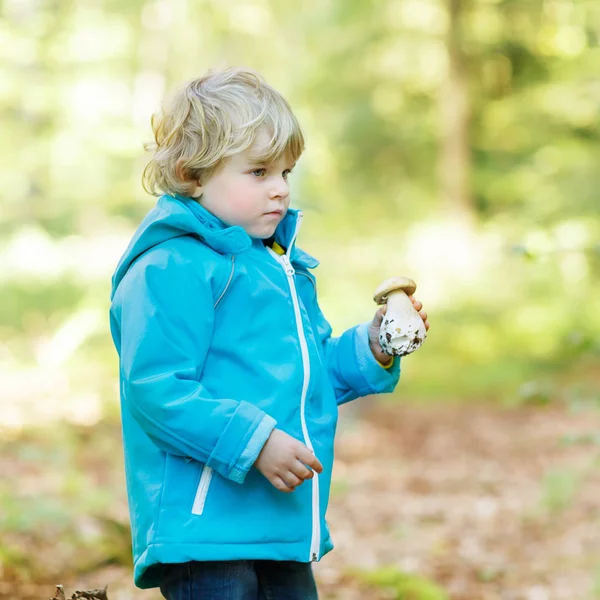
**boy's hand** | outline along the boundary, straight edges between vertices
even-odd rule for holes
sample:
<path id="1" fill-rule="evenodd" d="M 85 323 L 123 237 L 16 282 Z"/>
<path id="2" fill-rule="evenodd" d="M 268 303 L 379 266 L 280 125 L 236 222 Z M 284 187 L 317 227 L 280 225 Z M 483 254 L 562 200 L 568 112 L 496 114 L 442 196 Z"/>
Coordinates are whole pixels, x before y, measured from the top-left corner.
<path id="1" fill-rule="evenodd" d="M 320 473 L 323 469 L 322 465 L 313 453 L 301 442 L 279 429 L 274 428 L 253 465 L 264 475 L 275 488 L 283 492 L 293 492 L 296 486 L 313 477 L 314 473 L 309 467 Z"/>
<path id="2" fill-rule="evenodd" d="M 379 341 L 379 334 L 382 322 L 387 309 L 387 303 L 377 310 L 369 327 L 369 344 L 375 358 L 377 360 L 381 363 L 387 365 L 390 361 L 392 357 L 382 351 Z M 415 309 L 421 317 L 424 323 L 426 330 L 429 330 L 430 325 L 427 319 L 428 315 L 423 309 L 423 304 L 411 295 L 409 297 Z"/>

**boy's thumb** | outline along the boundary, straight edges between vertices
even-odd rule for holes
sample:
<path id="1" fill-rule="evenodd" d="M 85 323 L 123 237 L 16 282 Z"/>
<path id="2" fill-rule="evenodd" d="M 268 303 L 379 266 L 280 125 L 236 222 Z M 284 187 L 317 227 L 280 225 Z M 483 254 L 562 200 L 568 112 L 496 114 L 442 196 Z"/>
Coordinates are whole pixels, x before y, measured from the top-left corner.
<path id="1" fill-rule="evenodd" d="M 387 305 L 384 305 L 378 309 L 376 313 L 373 321 L 373 325 L 377 327 L 379 327 L 381 324 L 383 320 L 383 316 L 385 315 L 387 309 Z"/>

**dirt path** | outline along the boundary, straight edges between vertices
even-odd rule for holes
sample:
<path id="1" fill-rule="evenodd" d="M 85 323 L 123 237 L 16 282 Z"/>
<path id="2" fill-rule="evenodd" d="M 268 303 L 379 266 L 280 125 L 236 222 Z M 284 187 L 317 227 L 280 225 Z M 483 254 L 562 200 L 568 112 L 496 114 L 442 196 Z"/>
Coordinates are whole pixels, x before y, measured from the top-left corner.
<path id="1" fill-rule="evenodd" d="M 418 573 L 440 584 L 453 600 L 592 600 L 600 587 L 600 471 L 597 467 L 600 446 L 592 443 L 565 444 L 563 437 L 600 432 L 600 411 L 573 414 L 561 407 L 502 409 L 491 407 L 420 407 L 415 406 L 376 406 L 364 414 L 361 421 L 353 424 L 347 412 L 342 413 L 332 497 L 328 518 L 336 548 L 315 567 L 323 600 L 387 599 L 397 598 L 388 591 L 361 585 L 358 570 L 392 565 L 403 571 Z M 134 590 L 127 571 L 113 567 L 86 575 L 85 582 L 62 581 L 68 589 L 99 587 L 109 583 L 109 600 L 157 600 L 157 592 Z M 49 598 L 54 590 L 30 585 L 17 589 L 0 582 L 0 599 Z"/>

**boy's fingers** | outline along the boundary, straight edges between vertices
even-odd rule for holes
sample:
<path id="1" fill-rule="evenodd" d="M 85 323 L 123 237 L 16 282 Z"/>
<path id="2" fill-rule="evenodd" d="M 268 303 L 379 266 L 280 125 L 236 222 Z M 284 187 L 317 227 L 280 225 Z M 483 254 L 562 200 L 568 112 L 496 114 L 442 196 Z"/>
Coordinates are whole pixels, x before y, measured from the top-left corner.
<path id="1" fill-rule="evenodd" d="M 272 485 L 278 490 L 285 493 L 293 492 L 294 488 L 289 487 L 279 476 L 274 476 L 272 480 L 271 481 Z"/>
<path id="2" fill-rule="evenodd" d="M 415 310 L 420 311 L 423 307 L 423 303 L 417 300 L 415 301 L 414 301 L 413 305 L 415 309 Z"/>
<path id="3" fill-rule="evenodd" d="M 291 471 L 298 477 L 304 480 L 310 479 L 314 476 L 314 472 L 306 467 L 301 461 L 297 460 L 293 466 L 292 465 Z"/>
<path id="4" fill-rule="evenodd" d="M 426 311 L 419 311 L 419 314 L 423 320 L 424 321 L 426 321 L 428 316 Z"/>
<path id="5" fill-rule="evenodd" d="M 294 488 L 295 487 L 303 483 L 304 480 L 298 477 L 293 473 L 289 472 L 283 476 L 283 479 L 287 486 Z"/>
<path id="6" fill-rule="evenodd" d="M 298 451 L 297 458 L 306 465 L 314 469 L 317 473 L 321 473 L 323 470 L 323 466 L 313 453 L 305 446 Z"/>

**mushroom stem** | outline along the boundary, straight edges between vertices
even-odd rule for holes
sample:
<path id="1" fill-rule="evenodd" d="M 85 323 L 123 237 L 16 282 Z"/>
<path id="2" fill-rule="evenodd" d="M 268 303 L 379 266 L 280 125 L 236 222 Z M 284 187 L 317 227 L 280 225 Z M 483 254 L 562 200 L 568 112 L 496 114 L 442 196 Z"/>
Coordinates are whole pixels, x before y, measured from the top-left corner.
<path id="1" fill-rule="evenodd" d="M 403 290 L 394 290 L 388 294 L 386 314 L 410 312 L 411 308 L 414 311 L 414 307 L 410 299 Z"/>

